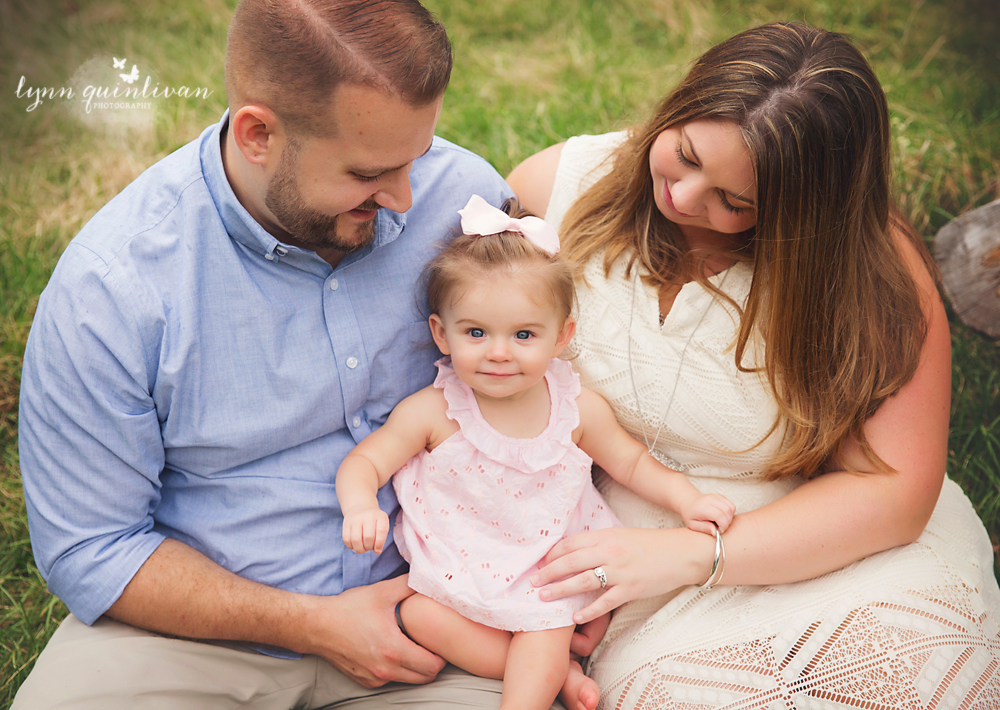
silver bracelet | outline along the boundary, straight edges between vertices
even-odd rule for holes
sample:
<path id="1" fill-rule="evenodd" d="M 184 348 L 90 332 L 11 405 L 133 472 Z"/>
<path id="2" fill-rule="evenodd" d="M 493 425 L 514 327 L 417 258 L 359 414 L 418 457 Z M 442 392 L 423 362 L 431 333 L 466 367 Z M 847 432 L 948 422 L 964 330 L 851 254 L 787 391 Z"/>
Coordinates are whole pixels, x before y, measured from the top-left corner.
<path id="1" fill-rule="evenodd" d="M 716 526 L 715 531 L 716 543 L 713 564 L 709 577 L 700 587 L 706 591 L 711 589 L 719 583 L 720 583 L 724 573 L 725 565 L 725 550 L 722 535 Z"/>

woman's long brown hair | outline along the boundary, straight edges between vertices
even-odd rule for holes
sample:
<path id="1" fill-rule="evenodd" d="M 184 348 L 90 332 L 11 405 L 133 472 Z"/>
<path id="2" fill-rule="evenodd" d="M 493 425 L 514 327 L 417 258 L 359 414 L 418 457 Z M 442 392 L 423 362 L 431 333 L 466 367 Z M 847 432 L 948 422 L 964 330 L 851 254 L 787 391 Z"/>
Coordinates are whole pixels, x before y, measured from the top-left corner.
<path id="1" fill-rule="evenodd" d="M 843 36 L 794 23 L 779 23 L 748 30 L 709 50 L 645 125 L 637 128 L 614 157 L 613 168 L 568 211 L 561 230 L 565 256 L 581 264 L 603 253 L 605 275 L 620 256 L 630 257 L 629 270 L 639 262 L 653 284 L 661 285 L 692 277 L 707 284 L 678 227 L 664 218 L 653 201 L 649 149 L 662 130 L 694 120 L 727 120 L 739 125 L 756 174 L 757 218 L 736 258 L 753 260 L 753 279 L 734 347 L 736 366 L 745 372 L 744 355 L 757 332 L 766 344 L 763 369 L 777 401 L 784 446 L 763 474 L 764 478 L 809 477 L 821 471 L 846 440 L 854 440 L 877 469 L 892 470 L 872 449 L 862 430 L 867 419 L 914 375 L 927 328 L 919 293 L 895 239 L 901 231 L 918 249 L 932 273 L 936 273 L 925 246 L 901 216 L 890 198 L 890 134 L 886 97 L 862 54 Z"/>

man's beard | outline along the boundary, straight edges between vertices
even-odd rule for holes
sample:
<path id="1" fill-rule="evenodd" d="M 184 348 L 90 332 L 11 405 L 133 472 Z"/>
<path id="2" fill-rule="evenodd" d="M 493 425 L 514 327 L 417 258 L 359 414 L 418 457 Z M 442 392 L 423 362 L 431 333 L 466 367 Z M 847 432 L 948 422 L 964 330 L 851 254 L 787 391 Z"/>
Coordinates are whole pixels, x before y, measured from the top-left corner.
<path id="1" fill-rule="evenodd" d="M 279 161 L 278 169 L 268 185 L 265 197 L 265 203 L 282 227 L 287 230 L 298 246 L 313 250 L 324 249 L 334 249 L 346 254 L 364 248 L 374 240 L 374 218 L 359 224 L 353 234 L 341 234 L 338 228 L 341 223 L 340 215 L 328 215 L 312 209 L 306 205 L 297 186 L 296 173 L 299 145 L 290 139 Z M 361 210 L 377 210 L 380 206 L 372 199 L 355 208 Z"/>

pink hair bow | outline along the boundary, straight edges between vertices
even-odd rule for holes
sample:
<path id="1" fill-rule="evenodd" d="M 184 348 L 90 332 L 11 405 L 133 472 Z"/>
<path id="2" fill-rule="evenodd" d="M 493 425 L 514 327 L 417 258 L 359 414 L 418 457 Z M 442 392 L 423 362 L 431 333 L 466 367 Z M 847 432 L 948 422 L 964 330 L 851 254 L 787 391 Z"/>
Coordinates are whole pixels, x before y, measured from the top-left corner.
<path id="1" fill-rule="evenodd" d="M 508 231 L 520 233 L 531 242 L 548 253 L 553 255 L 559 252 L 560 246 L 558 234 L 552 226 L 537 217 L 529 216 L 521 218 L 513 218 L 501 210 L 491 205 L 479 195 L 473 195 L 464 209 L 458 211 L 461 216 L 461 224 L 464 234 L 486 236 Z"/>

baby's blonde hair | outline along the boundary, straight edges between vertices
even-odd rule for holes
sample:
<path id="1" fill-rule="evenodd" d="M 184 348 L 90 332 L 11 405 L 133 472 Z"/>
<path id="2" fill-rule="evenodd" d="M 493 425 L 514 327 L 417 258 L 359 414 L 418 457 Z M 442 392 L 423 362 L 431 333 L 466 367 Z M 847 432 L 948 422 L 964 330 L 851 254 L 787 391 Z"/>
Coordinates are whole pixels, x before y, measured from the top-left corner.
<path id="1" fill-rule="evenodd" d="M 574 293 L 573 269 L 568 262 L 556 255 L 549 254 L 519 233 L 507 231 L 491 235 L 460 235 L 447 244 L 426 267 L 424 276 L 430 310 L 438 314 L 454 300 L 456 289 L 473 281 L 500 275 L 514 276 L 524 273 L 538 276 L 539 288 L 533 289 L 529 295 L 533 298 L 540 294 L 566 317 L 572 312 Z M 504 211 L 517 219 L 528 214 L 512 197 L 503 204 Z"/>

